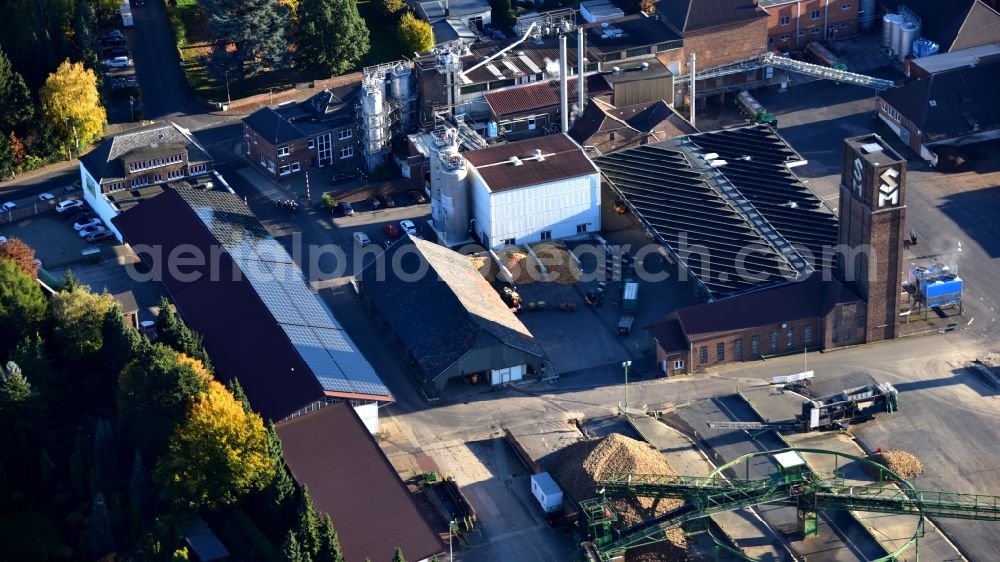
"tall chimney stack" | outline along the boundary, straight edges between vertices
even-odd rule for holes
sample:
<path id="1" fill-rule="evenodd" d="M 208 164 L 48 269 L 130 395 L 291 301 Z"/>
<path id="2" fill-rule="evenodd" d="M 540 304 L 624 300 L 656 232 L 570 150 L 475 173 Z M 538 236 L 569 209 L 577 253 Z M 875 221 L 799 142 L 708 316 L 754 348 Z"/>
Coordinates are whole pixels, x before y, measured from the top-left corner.
<path id="1" fill-rule="evenodd" d="M 583 114 L 585 104 L 585 91 L 584 87 L 585 65 L 584 47 L 585 35 L 585 31 L 583 27 L 578 27 L 578 80 L 577 89 L 578 97 L 577 104 L 578 116 Z"/>
<path id="2" fill-rule="evenodd" d="M 569 128 L 568 100 L 567 40 L 566 33 L 560 34 L 560 87 L 561 109 L 561 129 L 563 133 L 567 133 Z"/>
<path id="3" fill-rule="evenodd" d="M 690 55 L 690 121 L 692 126 L 696 126 L 695 122 L 696 118 L 696 55 L 693 51 Z"/>

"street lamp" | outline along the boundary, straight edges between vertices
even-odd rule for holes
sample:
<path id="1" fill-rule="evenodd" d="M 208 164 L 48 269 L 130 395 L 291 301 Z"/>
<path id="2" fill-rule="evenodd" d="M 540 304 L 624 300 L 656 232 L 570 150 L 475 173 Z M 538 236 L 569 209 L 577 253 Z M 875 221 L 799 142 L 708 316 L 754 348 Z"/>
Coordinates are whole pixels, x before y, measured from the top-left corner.
<path id="1" fill-rule="evenodd" d="M 131 120 L 133 122 L 135 121 L 134 116 L 134 103 L 135 99 L 134 96 L 130 96 L 129 99 L 130 108 Z"/>
<path id="2" fill-rule="evenodd" d="M 628 389 L 627 385 L 628 383 L 628 370 L 632 363 L 631 359 L 626 361 L 622 362 L 622 367 L 623 365 L 625 375 L 624 398 L 625 408 L 624 406 L 626 417 L 628 414 Z"/>
<path id="3" fill-rule="evenodd" d="M 454 520 L 449 521 L 449 562 L 453 562 L 453 553 L 452 540 L 454 528 L 456 524 L 456 520 L 452 519 Z"/>
<path id="4" fill-rule="evenodd" d="M 229 76 L 228 78 L 229 72 L 227 68 L 225 71 L 226 82 L 227 98 L 227 112 L 230 105 L 231 107 L 231 101 L 229 83 Z"/>

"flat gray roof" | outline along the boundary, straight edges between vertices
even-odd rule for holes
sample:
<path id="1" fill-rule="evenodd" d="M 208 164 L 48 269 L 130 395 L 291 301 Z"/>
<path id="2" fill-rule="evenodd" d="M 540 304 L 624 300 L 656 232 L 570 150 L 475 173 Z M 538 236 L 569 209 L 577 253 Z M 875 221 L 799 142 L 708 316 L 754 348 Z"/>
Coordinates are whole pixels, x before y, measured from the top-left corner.
<path id="1" fill-rule="evenodd" d="M 915 64 L 929 73 L 935 73 L 978 64 L 988 57 L 1000 57 L 1000 43 L 992 43 L 965 49 L 934 55 L 911 60 L 911 64 Z"/>

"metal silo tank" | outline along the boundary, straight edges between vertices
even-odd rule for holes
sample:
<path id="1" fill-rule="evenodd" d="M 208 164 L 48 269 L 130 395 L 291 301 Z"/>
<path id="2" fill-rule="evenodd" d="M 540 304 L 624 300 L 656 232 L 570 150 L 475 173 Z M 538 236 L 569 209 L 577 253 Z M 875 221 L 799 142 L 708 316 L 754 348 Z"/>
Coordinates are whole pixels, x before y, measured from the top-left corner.
<path id="1" fill-rule="evenodd" d="M 876 16 L 875 11 L 875 0 L 861 0 L 859 6 L 862 17 L 860 24 L 862 31 L 869 31 L 874 25 Z"/>
<path id="2" fill-rule="evenodd" d="M 892 26 L 892 22 L 893 14 L 885 14 L 882 19 L 882 33 L 881 46 L 884 48 L 891 48 Z"/>
<path id="3" fill-rule="evenodd" d="M 905 22 L 900 27 L 900 41 L 896 53 L 900 61 L 905 60 L 906 56 L 910 55 L 912 51 L 913 42 L 918 39 L 920 29 L 918 24 L 911 22 Z"/>
<path id="4" fill-rule="evenodd" d="M 437 200 L 434 210 L 434 220 L 436 229 L 444 234 L 445 243 L 456 243 L 468 239 L 469 219 L 469 195 L 467 163 L 461 155 L 442 151 L 438 156 L 437 177 L 433 178 L 438 185 L 432 186 L 432 191 Z"/>
<path id="5" fill-rule="evenodd" d="M 410 83 L 409 85 L 410 70 L 407 66 L 399 65 L 393 68 L 391 74 L 391 96 L 395 99 L 402 99 L 408 97 L 410 92 Z"/>
<path id="6" fill-rule="evenodd" d="M 901 31 L 901 27 L 903 23 L 903 16 L 894 13 L 890 22 L 891 31 L 890 48 L 894 54 L 898 54 L 898 50 L 900 43 Z"/>
<path id="7" fill-rule="evenodd" d="M 373 148 L 380 145 L 383 135 L 382 125 L 383 115 L 383 95 L 381 89 L 376 87 L 364 88 L 362 99 L 362 113 L 364 118 L 368 141 Z"/>

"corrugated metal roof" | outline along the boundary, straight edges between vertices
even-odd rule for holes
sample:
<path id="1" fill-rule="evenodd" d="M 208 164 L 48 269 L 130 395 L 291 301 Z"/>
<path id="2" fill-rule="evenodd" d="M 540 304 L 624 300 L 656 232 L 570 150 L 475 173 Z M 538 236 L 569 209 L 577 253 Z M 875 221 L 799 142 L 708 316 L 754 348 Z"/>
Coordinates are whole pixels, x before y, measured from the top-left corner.
<path id="1" fill-rule="evenodd" d="M 529 84 L 509 87 L 486 92 L 484 96 L 492 111 L 495 116 L 513 115 L 560 105 L 560 80 L 547 80 Z M 594 97 L 607 95 L 611 93 L 611 88 L 607 81 L 600 74 L 592 74 L 585 77 L 585 92 L 587 97 Z M 577 78 L 571 78 L 567 80 L 569 97 L 575 100 Z"/>
<path id="2" fill-rule="evenodd" d="M 664 0 L 656 4 L 657 13 L 661 15 L 676 29 L 683 34 L 690 32 L 749 21 L 767 16 L 766 12 L 757 5 L 757 0 Z"/>
<path id="3" fill-rule="evenodd" d="M 930 74 L 978 64 L 988 57 L 995 57 L 1000 56 L 1000 43 L 993 43 L 985 45 L 914 59 L 909 63 L 918 66 Z"/>
<path id="4" fill-rule="evenodd" d="M 597 173 L 597 169 L 579 146 L 566 135 L 560 133 L 509 143 L 501 144 L 486 148 L 468 152 L 462 154 L 475 169 L 491 192 L 498 192 Z M 539 149 L 544 157 L 541 161 L 536 158 L 535 153 Z M 517 164 L 511 161 L 516 158 Z"/>
<path id="5" fill-rule="evenodd" d="M 347 403 L 339 403 L 278 424 L 276 430 L 281 441 L 284 459 L 296 480 L 301 484 L 306 485 L 318 511 L 328 514 L 338 534 L 345 559 L 351 561 L 372 560 L 391 561 L 396 546 L 400 547 L 409 560 L 423 560 L 444 551 L 444 545 L 418 509 L 411 494 L 383 452 L 354 410 Z"/>

